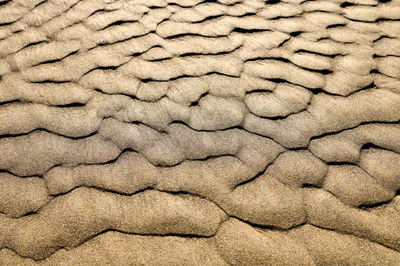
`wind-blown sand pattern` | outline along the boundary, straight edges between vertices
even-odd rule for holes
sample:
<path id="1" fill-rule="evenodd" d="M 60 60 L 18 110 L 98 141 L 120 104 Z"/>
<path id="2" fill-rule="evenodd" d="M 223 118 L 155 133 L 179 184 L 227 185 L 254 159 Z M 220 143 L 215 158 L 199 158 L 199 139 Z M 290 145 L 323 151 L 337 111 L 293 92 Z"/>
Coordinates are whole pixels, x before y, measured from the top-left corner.
<path id="1" fill-rule="evenodd" d="M 400 0 L 130 0 L 0 0 L 0 265 L 400 265 Z"/>

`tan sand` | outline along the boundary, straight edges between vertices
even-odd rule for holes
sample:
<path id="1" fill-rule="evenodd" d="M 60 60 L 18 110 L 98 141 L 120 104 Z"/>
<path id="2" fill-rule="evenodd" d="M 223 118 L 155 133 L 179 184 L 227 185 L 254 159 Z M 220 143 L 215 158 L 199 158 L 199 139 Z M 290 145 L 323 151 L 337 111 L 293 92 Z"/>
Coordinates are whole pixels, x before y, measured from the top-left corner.
<path id="1" fill-rule="evenodd" d="M 0 265 L 400 265 L 400 0 L 80 0 L 0 0 Z"/>

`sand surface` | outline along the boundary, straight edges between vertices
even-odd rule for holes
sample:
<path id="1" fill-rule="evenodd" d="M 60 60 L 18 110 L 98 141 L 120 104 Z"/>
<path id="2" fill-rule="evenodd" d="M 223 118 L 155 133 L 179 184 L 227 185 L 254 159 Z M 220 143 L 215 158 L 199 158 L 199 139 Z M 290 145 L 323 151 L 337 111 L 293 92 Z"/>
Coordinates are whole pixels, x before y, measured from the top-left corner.
<path id="1" fill-rule="evenodd" d="M 400 265 L 400 0 L 80 0 L 0 0 L 0 265 Z"/>

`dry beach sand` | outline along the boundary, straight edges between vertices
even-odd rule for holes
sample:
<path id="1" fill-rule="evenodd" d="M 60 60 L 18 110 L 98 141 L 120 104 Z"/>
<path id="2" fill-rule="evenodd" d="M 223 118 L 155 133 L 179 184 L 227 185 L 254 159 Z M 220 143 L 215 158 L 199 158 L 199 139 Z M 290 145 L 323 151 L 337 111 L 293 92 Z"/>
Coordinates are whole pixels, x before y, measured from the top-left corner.
<path id="1" fill-rule="evenodd" d="M 400 0 L 19 0 L 0 0 L 0 265 L 400 265 Z"/>

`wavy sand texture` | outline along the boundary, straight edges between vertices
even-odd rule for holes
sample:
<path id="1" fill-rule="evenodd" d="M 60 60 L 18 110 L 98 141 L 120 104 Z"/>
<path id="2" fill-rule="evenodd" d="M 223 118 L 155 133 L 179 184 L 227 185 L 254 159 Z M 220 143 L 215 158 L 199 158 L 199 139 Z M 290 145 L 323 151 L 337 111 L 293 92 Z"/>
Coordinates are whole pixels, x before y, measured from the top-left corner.
<path id="1" fill-rule="evenodd" d="M 0 265 L 400 265 L 400 0 L 41 0 L 0 0 Z"/>

